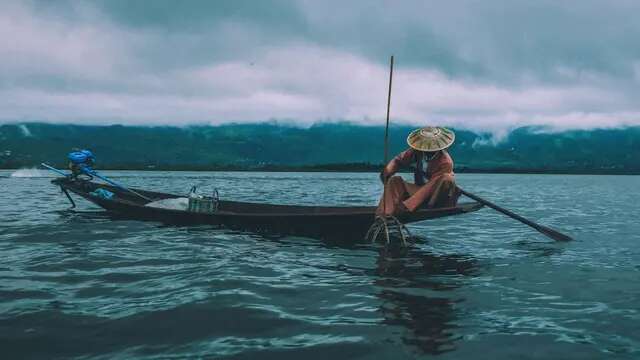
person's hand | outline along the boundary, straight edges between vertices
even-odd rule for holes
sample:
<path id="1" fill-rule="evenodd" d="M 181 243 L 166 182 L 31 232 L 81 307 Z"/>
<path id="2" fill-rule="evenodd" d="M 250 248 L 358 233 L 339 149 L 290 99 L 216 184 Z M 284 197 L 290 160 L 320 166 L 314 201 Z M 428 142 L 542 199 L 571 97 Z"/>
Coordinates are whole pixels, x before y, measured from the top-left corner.
<path id="1" fill-rule="evenodd" d="M 389 176 L 384 169 L 382 172 L 381 170 L 380 176 L 379 174 L 380 179 L 383 184 L 386 184 L 387 180 L 388 180 Z"/>

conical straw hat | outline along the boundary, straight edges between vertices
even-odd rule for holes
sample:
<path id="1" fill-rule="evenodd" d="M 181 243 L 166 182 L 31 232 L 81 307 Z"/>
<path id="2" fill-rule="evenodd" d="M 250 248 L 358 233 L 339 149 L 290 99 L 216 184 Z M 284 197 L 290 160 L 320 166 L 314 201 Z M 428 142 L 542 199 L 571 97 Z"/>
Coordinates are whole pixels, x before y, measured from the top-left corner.
<path id="1" fill-rule="evenodd" d="M 453 131 L 442 127 L 425 127 L 412 131 L 407 138 L 407 142 L 410 147 L 416 150 L 426 152 L 433 152 L 445 149 L 452 145 L 455 139 L 455 135 Z"/>

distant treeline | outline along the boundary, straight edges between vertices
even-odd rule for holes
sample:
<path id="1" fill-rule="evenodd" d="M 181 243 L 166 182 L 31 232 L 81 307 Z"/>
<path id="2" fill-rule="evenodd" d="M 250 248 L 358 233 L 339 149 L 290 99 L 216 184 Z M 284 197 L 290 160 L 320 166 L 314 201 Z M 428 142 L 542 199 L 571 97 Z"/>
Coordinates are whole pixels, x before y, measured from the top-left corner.
<path id="1" fill-rule="evenodd" d="M 144 166 L 137 164 L 111 164 L 99 167 L 99 169 L 106 170 L 125 170 L 148 171 L 227 171 L 250 172 L 380 172 L 382 168 L 382 164 L 376 164 L 356 163 L 350 164 L 341 164 L 303 165 L 298 166 L 276 165 L 272 165 L 254 166 L 250 167 L 235 165 L 174 165 Z M 555 174 L 584 175 L 588 174 L 597 175 L 640 175 L 640 171 L 631 171 L 611 169 L 596 169 L 588 170 L 566 169 L 555 169 L 551 170 L 545 169 L 509 168 L 485 168 L 481 169 L 465 167 L 455 167 L 454 172 L 459 173 L 518 174 Z M 29 166 L 0 167 L 0 169 L 15 169 L 24 168 Z M 64 169 L 66 164 L 55 164 L 60 168 Z M 413 172 L 412 168 L 401 170 L 405 172 Z"/>
<path id="2" fill-rule="evenodd" d="M 288 171 L 379 171 L 381 167 L 384 127 L 361 126 L 344 123 L 319 124 L 306 129 L 274 123 L 248 124 L 232 124 L 217 126 L 166 127 L 92 126 L 27 123 L 0 126 L 0 168 L 34 167 L 42 161 L 65 167 L 66 154 L 74 148 L 88 148 L 96 152 L 99 169 L 165 170 Z M 456 131 L 456 141 L 451 150 L 458 172 L 611 174 L 640 174 L 640 127 L 615 129 L 551 133 L 528 127 L 514 130 L 505 138 L 497 141 L 489 134 L 479 134 L 462 130 Z M 412 128 L 405 126 L 393 126 L 390 130 L 391 153 L 395 154 L 406 148 L 405 137 Z"/>

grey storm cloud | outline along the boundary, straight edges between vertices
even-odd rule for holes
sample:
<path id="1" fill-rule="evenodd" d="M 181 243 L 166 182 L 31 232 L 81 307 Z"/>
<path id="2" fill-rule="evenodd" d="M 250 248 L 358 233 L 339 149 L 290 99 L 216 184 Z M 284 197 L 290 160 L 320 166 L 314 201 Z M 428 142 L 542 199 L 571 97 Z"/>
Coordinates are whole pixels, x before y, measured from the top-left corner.
<path id="1" fill-rule="evenodd" d="M 640 3 L 632 1 L 453 1 L 216 1 L 134 1 L 106 0 L 90 2 L 76 1 L 1 2 L 0 7 L 0 122 L 31 121 L 145 124 L 173 124 L 237 122 L 279 119 L 307 124 L 319 121 L 345 120 L 363 123 L 378 123 L 384 114 L 388 56 L 395 53 L 397 64 L 392 113 L 398 122 L 417 123 L 431 122 L 462 127 L 497 130 L 526 125 L 545 125 L 559 129 L 640 125 L 640 22 L 635 19 Z"/>
<path id="2" fill-rule="evenodd" d="M 99 2 L 105 14 L 120 25 L 136 28 L 154 29 L 210 40 L 222 26 L 235 24 L 257 37 L 239 42 L 238 47 L 266 44 L 277 45 L 284 41 L 306 41 L 363 55 L 374 61 L 385 62 L 390 52 L 395 53 L 406 65 L 432 67 L 452 76 L 469 75 L 488 79 L 520 79 L 522 72 L 546 80 L 573 80 L 570 70 L 598 73 L 621 78 L 634 77 L 640 55 L 640 22 L 636 20 L 640 5 L 634 1 L 590 1 L 570 2 L 548 1 L 382 1 L 376 0 L 355 2 L 333 1 L 193 1 L 185 3 L 163 0 L 154 2 L 117 0 Z M 197 51 L 188 47 L 195 44 L 186 44 L 188 50 Z"/>

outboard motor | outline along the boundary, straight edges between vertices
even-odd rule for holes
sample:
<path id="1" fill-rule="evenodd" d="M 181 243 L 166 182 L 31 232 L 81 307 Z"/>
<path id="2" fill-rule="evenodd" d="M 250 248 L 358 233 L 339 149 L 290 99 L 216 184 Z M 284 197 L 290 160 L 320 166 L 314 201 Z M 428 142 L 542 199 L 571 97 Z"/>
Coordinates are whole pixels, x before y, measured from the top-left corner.
<path id="1" fill-rule="evenodd" d="M 84 149 L 85 150 L 74 151 L 68 154 L 68 158 L 70 162 L 69 167 L 72 172 L 72 176 L 76 178 L 81 175 L 88 176 L 90 180 L 92 177 L 89 173 L 91 172 L 93 167 L 95 163 L 95 157 L 91 151 Z"/>

